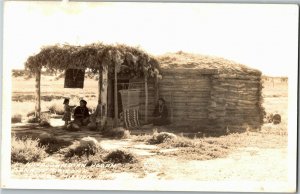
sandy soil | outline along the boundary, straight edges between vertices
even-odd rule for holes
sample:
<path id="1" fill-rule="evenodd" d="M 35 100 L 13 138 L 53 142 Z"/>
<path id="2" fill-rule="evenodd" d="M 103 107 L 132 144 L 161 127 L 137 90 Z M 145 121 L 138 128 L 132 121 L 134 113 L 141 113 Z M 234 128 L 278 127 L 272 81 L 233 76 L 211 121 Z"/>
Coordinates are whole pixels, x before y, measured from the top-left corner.
<path id="1" fill-rule="evenodd" d="M 148 173 L 144 178 L 150 178 L 172 180 L 197 180 L 202 181 L 213 180 L 217 181 L 228 180 L 235 180 L 242 181 L 240 180 L 255 181 L 287 181 L 287 149 L 279 148 L 265 149 L 254 147 L 241 148 L 232 153 L 225 158 L 202 161 L 176 159 L 157 155 L 151 151 L 158 149 L 155 145 L 135 144 L 129 141 L 122 141 L 106 140 L 101 142 L 101 146 L 106 149 L 110 149 L 125 148 L 134 153 L 141 156 L 144 156 L 142 161 L 145 169 Z M 160 150 L 160 152 L 169 151 L 174 151 L 174 149 L 172 149 Z M 121 178 L 125 176 L 123 172 L 122 176 L 117 176 L 114 178 Z"/>

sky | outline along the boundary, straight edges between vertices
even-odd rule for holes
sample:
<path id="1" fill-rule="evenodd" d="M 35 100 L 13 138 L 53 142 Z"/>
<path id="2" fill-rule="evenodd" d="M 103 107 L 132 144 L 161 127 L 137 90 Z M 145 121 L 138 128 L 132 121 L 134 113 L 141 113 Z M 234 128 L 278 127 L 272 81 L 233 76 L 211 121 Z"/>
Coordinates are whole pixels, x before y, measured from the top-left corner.
<path id="1" fill-rule="evenodd" d="M 6 1 L 4 5 L 4 65 L 8 65 L 15 69 L 23 69 L 26 59 L 31 55 L 38 53 L 42 46 L 67 43 L 78 45 L 83 45 L 95 42 L 112 43 L 122 43 L 133 46 L 139 46 L 147 52 L 154 55 L 158 55 L 170 52 L 182 51 L 226 58 L 261 70 L 265 75 L 276 76 L 287 76 L 291 71 L 291 67 L 297 67 L 298 62 L 298 9 L 297 5 L 243 4 L 217 4 L 183 3 L 149 3 L 83 2 L 42 2 Z"/>

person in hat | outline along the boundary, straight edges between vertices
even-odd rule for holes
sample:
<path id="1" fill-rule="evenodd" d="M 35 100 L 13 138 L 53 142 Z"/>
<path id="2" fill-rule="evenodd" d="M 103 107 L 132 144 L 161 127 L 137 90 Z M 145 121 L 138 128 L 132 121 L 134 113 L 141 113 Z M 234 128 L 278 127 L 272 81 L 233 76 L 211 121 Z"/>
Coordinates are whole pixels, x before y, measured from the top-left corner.
<path id="1" fill-rule="evenodd" d="M 74 123 L 75 123 L 80 126 L 86 126 L 88 124 L 89 120 L 89 111 L 86 105 L 87 105 L 87 102 L 84 100 L 80 100 L 80 106 L 77 106 L 74 111 Z"/>
<path id="2" fill-rule="evenodd" d="M 167 108 L 165 100 L 163 98 L 159 98 L 158 101 L 158 102 L 155 108 L 152 116 L 154 117 L 153 121 L 153 125 L 155 125 L 160 126 L 169 124 L 168 115 L 168 108 Z"/>

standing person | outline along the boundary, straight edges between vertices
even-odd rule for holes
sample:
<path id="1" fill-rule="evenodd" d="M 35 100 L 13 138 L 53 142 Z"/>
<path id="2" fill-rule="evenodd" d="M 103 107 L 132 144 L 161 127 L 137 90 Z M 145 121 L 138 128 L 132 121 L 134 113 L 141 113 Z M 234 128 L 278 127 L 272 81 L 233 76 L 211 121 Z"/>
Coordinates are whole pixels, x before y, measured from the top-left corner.
<path id="1" fill-rule="evenodd" d="M 74 122 L 79 125 L 84 126 L 86 126 L 88 124 L 89 120 L 89 111 L 87 107 L 86 108 L 87 102 L 84 100 L 80 100 L 80 106 L 77 106 L 74 111 Z"/>
<path id="2" fill-rule="evenodd" d="M 158 101 L 158 102 L 154 110 L 153 115 L 154 119 L 153 121 L 153 125 L 162 126 L 160 125 L 165 125 L 169 124 L 168 115 L 168 109 L 166 105 L 165 100 L 163 98 L 159 98 Z"/>
<path id="3" fill-rule="evenodd" d="M 62 120 L 65 121 L 65 128 L 68 124 L 70 120 L 71 122 L 71 108 L 73 107 L 69 106 L 69 99 L 65 98 L 64 103 L 63 101 L 64 107 L 64 114 Z"/>

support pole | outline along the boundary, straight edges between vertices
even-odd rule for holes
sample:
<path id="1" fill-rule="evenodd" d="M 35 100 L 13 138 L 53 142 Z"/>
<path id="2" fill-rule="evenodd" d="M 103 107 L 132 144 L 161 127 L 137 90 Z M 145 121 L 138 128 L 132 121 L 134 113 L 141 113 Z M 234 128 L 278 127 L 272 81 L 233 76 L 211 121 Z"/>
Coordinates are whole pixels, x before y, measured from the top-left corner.
<path id="1" fill-rule="evenodd" d="M 148 121 L 148 89 L 147 76 L 146 75 L 144 76 L 145 82 L 145 123 L 149 122 Z"/>
<path id="2" fill-rule="evenodd" d="M 100 70 L 99 72 L 98 87 L 98 105 L 101 104 L 101 94 L 102 80 L 102 73 Z"/>
<path id="3" fill-rule="evenodd" d="M 35 86 L 35 102 L 36 100 L 35 109 L 35 117 L 37 121 L 40 121 L 41 111 L 41 90 L 40 86 L 41 82 L 40 84 L 41 78 L 41 70 L 38 68 L 36 68 L 35 71 L 35 77 L 36 75 L 35 83 L 36 81 Z"/>
<path id="4" fill-rule="evenodd" d="M 115 64 L 114 80 L 114 125 L 117 126 L 118 124 L 118 95 L 117 86 L 118 82 L 117 77 L 117 64 Z"/>
<path id="5" fill-rule="evenodd" d="M 99 94 L 97 111 L 97 115 L 100 116 L 100 126 L 98 126 L 98 129 L 101 130 L 105 129 L 107 122 L 107 95 L 108 77 L 108 69 L 103 67 L 102 71 L 99 72 L 99 79 L 98 84 Z"/>
<path id="6" fill-rule="evenodd" d="M 155 102 L 157 102 L 159 97 L 159 84 L 158 77 L 159 76 L 155 75 L 154 80 L 154 86 L 155 98 Z"/>

